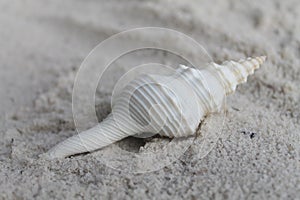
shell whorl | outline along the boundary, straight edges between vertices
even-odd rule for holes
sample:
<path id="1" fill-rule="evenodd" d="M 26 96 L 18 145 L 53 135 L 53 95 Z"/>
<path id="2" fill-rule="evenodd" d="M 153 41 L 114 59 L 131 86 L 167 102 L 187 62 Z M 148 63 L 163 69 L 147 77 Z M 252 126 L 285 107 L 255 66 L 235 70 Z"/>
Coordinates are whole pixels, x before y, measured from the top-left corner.
<path id="1" fill-rule="evenodd" d="M 200 70 L 181 65 L 174 74 L 169 76 L 157 75 L 143 75 L 130 82 L 123 90 L 112 105 L 112 113 L 103 121 L 94 127 L 67 139 L 51 149 L 46 154 L 47 157 L 54 158 L 66 157 L 72 155 L 96 150 L 129 136 L 138 134 L 144 132 L 154 133 L 169 137 L 180 137 L 194 134 L 203 117 L 212 112 L 220 111 L 223 101 L 227 94 L 234 92 L 238 84 L 246 82 L 247 76 L 251 74 L 265 61 L 266 57 L 263 56 L 254 58 L 248 58 L 237 62 L 233 61 L 226 61 L 219 65 L 215 63 L 209 63 L 206 68 Z"/>

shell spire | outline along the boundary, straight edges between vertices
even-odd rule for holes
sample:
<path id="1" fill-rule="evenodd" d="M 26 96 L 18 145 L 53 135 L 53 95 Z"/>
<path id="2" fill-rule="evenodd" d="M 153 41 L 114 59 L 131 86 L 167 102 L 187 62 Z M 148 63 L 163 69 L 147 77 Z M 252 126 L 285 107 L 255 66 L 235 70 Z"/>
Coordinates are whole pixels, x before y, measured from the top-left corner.
<path id="1" fill-rule="evenodd" d="M 254 74 L 254 70 L 259 68 L 266 58 L 264 55 L 259 57 L 243 59 L 238 61 L 226 61 L 221 64 L 209 63 L 206 68 L 200 69 L 193 68 L 181 65 L 171 76 L 152 74 L 145 74 L 138 77 L 126 85 L 121 92 L 112 106 L 112 113 L 104 120 L 94 127 L 67 139 L 51 149 L 46 153 L 46 157 L 53 158 L 60 158 L 70 156 L 76 154 L 97 150 L 126 137 L 142 133 L 151 133 L 169 137 L 182 137 L 195 134 L 199 124 L 204 117 L 210 113 L 222 110 L 222 102 L 226 96 L 235 91 L 237 85 L 247 81 L 248 75 Z"/>
<path id="2" fill-rule="evenodd" d="M 244 83 L 248 80 L 247 79 L 248 76 L 253 74 L 255 70 L 259 68 L 262 63 L 266 60 L 266 56 L 261 56 L 253 58 L 249 57 L 246 59 L 242 59 L 238 61 L 226 61 L 221 64 L 222 65 L 213 64 L 215 65 L 215 69 L 220 73 L 221 79 L 223 79 L 223 83 L 225 86 L 226 94 L 229 94 L 234 92 L 238 84 Z"/>

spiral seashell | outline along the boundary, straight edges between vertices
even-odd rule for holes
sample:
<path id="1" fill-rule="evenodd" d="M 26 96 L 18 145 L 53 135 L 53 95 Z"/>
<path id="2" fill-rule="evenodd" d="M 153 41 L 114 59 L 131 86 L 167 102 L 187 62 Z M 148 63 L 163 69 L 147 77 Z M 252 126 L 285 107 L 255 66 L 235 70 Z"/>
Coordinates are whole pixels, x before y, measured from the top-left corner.
<path id="1" fill-rule="evenodd" d="M 204 117 L 210 113 L 221 111 L 224 98 L 229 94 L 234 92 L 237 85 L 246 81 L 248 75 L 253 74 L 255 70 L 265 61 L 266 57 L 262 56 L 254 58 L 248 58 L 237 62 L 233 61 L 225 61 L 221 65 L 214 63 L 208 63 L 206 68 L 200 70 L 182 65 L 170 76 L 156 75 L 142 75 L 130 82 L 122 91 L 118 96 L 112 106 L 112 113 L 107 118 L 97 125 L 90 129 L 75 135 L 58 144 L 47 152 L 47 156 L 51 158 L 59 158 L 99 149 L 126 137 L 143 133 L 153 133 L 172 138 L 194 135 L 199 124 Z"/>

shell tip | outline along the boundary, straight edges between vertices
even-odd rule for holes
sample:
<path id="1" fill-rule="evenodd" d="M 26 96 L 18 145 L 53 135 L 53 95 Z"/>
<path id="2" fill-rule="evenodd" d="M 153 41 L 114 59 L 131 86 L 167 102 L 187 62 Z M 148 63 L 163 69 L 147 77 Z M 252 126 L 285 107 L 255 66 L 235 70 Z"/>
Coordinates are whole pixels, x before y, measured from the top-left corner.
<path id="1" fill-rule="evenodd" d="M 45 153 L 41 153 L 43 154 L 38 155 L 39 159 L 48 160 L 52 160 L 53 159 L 49 153 L 47 152 Z"/>
<path id="2" fill-rule="evenodd" d="M 259 65 L 260 64 L 264 63 L 267 58 L 267 56 L 260 56 L 255 58 L 259 61 Z"/>

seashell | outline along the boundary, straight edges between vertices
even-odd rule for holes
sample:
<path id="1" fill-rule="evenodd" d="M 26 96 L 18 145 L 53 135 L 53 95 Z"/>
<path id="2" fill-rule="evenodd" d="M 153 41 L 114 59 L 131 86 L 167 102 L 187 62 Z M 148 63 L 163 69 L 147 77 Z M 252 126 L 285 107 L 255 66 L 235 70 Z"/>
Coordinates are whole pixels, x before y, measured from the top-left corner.
<path id="1" fill-rule="evenodd" d="M 99 149 L 126 137 L 143 133 L 152 133 L 172 138 L 194 135 L 199 124 L 204 117 L 210 113 L 221 111 L 224 98 L 229 94 L 234 92 L 237 85 L 246 81 L 248 75 L 253 74 L 255 70 L 265 61 L 266 57 L 263 56 L 254 58 L 248 58 L 237 62 L 233 61 L 228 61 L 224 62 L 220 65 L 215 63 L 208 63 L 204 69 L 198 69 L 181 65 L 171 76 L 155 75 L 141 75 L 129 83 L 118 96 L 112 106 L 112 113 L 104 120 L 94 127 L 73 136 L 60 143 L 48 151 L 46 155 L 51 158 L 61 158 L 80 153 L 93 151 Z"/>

